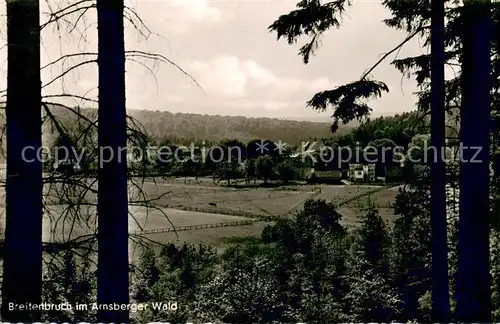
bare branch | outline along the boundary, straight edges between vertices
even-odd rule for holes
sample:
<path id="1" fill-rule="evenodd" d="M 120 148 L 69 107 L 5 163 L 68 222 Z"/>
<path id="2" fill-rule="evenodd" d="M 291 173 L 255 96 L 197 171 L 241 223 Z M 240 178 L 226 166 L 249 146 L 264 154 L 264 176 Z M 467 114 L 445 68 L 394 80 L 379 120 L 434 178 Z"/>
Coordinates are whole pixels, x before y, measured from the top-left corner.
<path id="1" fill-rule="evenodd" d="M 68 54 L 64 55 L 53 61 L 41 67 L 41 70 L 45 69 L 50 66 L 53 65 L 57 64 L 59 62 L 70 58 L 88 56 L 97 56 L 98 54 L 99 53 L 85 52 L 79 52 L 81 53 L 76 53 Z"/>
<path id="2" fill-rule="evenodd" d="M 71 67 L 64 71 L 59 75 L 54 78 L 50 81 L 42 86 L 42 89 L 52 84 L 56 81 L 62 78 L 66 75 L 72 71 L 77 69 L 85 65 L 92 64 L 97 64 L 97 59 L 93 59 L 95 60 L 89 60 L 82 62 L 79 63 Z"/>
<path id="3" fill-rule="evenodd" d="M 416 29 L 413 33 L 409 34 L 405 39 L 392 49 L 389 51 L 383 54 L 381 58 L 366 72 L 364 74 L 361 79 L 361 80 L 365 80 L 373 71 L 379 65 L 390 55 L 397 51 L 398 51 L 408 42 L 424 30 L 430 28 L 430 26 L 424 26 L 426 27 L 421 27 Z"/>
<path id="4" fill-rule="evenodd" d="M 169 59 L 163 55 L 158 53 L 150 53 L 142 51 L 135 50 L 125 51 L 126 57 L 142 57 L 148 59 L 156 60 L 167 63 L 172 65 L 178 70 L 181 72 L 191 80 L 203 91 L 203 89 L 199 83 L 187 72 L 174 62 Z"/>

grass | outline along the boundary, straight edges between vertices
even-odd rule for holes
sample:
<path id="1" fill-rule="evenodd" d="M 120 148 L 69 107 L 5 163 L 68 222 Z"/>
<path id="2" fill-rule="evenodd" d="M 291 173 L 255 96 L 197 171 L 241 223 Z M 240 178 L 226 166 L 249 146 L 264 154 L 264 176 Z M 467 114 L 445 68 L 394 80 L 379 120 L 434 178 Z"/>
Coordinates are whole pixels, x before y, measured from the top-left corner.
<path id="1" fill-rule="evenodd" d="M 373 190 L 374 186 L 358 185 L 337 186 L 329 185 L 290 185 L 277 188 L 250 188 L 238 189 L 214 185 L 211 178 L 199 178 L 197 182 L 190 178 L 184 185 L 184 178 L 166 181 L 158 178 L 156 186 L 150 179 L 143 187 L 149 199 L 165 194 L 156 204 L 166 206 L 182 206 L 197 210 L 210 210 L 211 213 L 161 208 L 167 215 L 168 219 L 158 210 L 135 207 L 130 206 L 130 210 L 134 215 L 137 222 L 130 218 L 129 225 L 131 233 L 141 229 L 164 228 L 232 222 L 247 218 L 230 214 L 246 213 L 260 215 L 282 216 L 288 213 L 301 209 L 306 199 L 313 198 L 336 202 L 340 202 L 360 194 Z M 205 243 L 222 250 L 231 245 L 238 244 L 252 244 L 260 242 L 260 236 L 263 228 L 270 223 L 258 222 L 251 225 L 188 230 L 176 233 L 145 234 L 146 238 L 163 244 L 189 242 L 194 244 Z M 383 207 L 393 202 L 398 188 L 391 188 L 367 196 L 343 206 L 339 210 L 343 217 L 342 223 L 351 227 L 356 224 L 369 199 L 379 205 L 379 211 L 384 218 L 390 220 L 393 216 L 393 209 Z M 91 221 L 89 226 L 76 226 L 72 229 L 70 220 L 64 221 L 60 219 L 57 224 L 44 222 L 44 240 L 50 240 L 48 234 L 53 227 L 60 240 L 95 231 L 95 224 Z M 50 215 L 55 219 L 60 217 L 62 213 L 76 214 L 67 206 L 51 206 L 46 212 L 46 216 Z M 87 214 L 89 219 L 95 219 L 95 206 L 80 206 L 79 214 Z M 95 195 L 89 195 L 86 200 L 95 202 Z M 55 188 L 45 190 L 54 197 Z M 4 213 L 0 206 L 0 216 Z M 1 189 L 0 197 L 5 195 Z"/>
<path id="2" fill-rule="evenodd" d="M 173 233 L 167 233 L 147 235 L 144 237 L 160 244 L 166 244 L 171 243 L 182 244 L 186 242 L 197 245 L 198 244 L 204 243 L 216 248 L 219 253 L 222 253 L 228 247 L 237 243 L 235 243 L 239 240 L 234 237 L 243 237 L 242 241 L 249 242 L 253 240 L 259 241 L 263 228 L 271 223 L 262 222 L 258 222 L 251 225 L 248 225 L 236 227 L 211 228 L 200 230 L 195 230 L 178 232 L 178 236 Z M 134 251 L 133 256 L 137 255 L 137 251 L 141 248 L 135 247 L 136 251 Z M 251 239 L 250 237 L 254 237 L 256 239 Z"/>
<path id="3" fill-rule="evenodd" d="M 398 193 L 399 187 L 393 187 L 365 196 L 356 201 L 352 201 L 344 206 L 343 210 L 349 210 L 349 218 L 359 218 L 364 212 L 364 208 L 371 204 L 375 206 L 378 210 L 382 218 L 387 221 L 392 221 L 394 218 L 394 209 L 392 206 Z"/>
<path id="4" fill-rule="evenodd" d="M 222 237 L 220 240 L 221 243 L 229 245 L 230 244 L 246 245 L 253 244 L 259 244 L 263 243 L 262 239 L 260 237 L 250 236 L 231 236 L 229 237 Z"/>
<path id="5" fill-rule="evenodd" d="M 162 206 L 187 206 L 201 210 L 209 209 L 214 212 L 219 212 L 223 213 L 234 211 L 235 213 L 243 211 L 250 214 L 259 215 L 280 216 L 286 214 L 299 202 L 303 202 L 309 198 L 314 194 L 313 188 L 309 191 L 295 191 L 275 190 L 262 188 L 248 189 L 239 189 L 219 187 L 210 187 L 183 185 L 173 185 L 165 184 L 155 185 L 151 183 L 146 183 L 144 187 L 151 198 L 162 196 L 156 203 Z"/>
<path id="6" fill-rule="evenodd" d="M 337 186 L 329 185 L 314 185 L 286 186 L 278 188 L 264 188 L 238 189 L 211 185 L 207 187 L 199 184 L 208 180 L 199 178 L 200 183 L 189 185 L 180 184 L 173 181 L 156 184 L 146 183 L 144 188 L 152 198 L 165 194 L 157 203 L 163 206 L 189 206 L 189 208 L 198 208 L 202 211 L 208 209 L 212 212 L 229 213 L 233 211 L 237 213 L 243 211 L 250 214 L 258 215 L 281 216 L 300 208 L 307 199 L 313 198 L 336 202 L 340 202 L 359 194 L 373 190 L 374 186 L 341 185 Z"/>

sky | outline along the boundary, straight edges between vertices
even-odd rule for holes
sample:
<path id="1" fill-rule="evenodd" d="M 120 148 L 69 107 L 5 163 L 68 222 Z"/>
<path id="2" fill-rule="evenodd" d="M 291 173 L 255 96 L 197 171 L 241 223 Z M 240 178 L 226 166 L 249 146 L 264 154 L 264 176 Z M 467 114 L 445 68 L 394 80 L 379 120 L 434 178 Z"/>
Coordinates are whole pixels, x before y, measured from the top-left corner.
<path id="1" fill-rule="evenodd" d="M 130 55 L 126 68 L 127 108 L 191 113 L 283 118 L 319 121 L 328 121 L 333 111 L 320 113 L 306 107 L 306 101 L 319 91 L 329 89 L 356 80 L 384 54 L 406 37 L 405 33 L 385 26 L 382 20 L 389 17 L 389 12 L 376 0 L 355 1 L 345 14 L 341 28 L 329 31 L 322 39 L 322 46 L 306 66 L 297 54 L 299 48 L 306 40 L 299 41 L 297 45 L 290 46 L 283 40 L 277 41 L 275 35 L 266 28 L 281 15 L 294 9 L 296 1 L 275 0 L 220 1 L 214 0 L 125 0 L 127 6 L 134 8 L 153 34 L 146 39 L 128 22 L 125 32 L 126 50 L 160 54 L 180 67 L 182 71 L 168 63 L 160 63 Z M 42 34 L 42 66 L 56 60 L 63 54 L 82 52 L 97 52 L 96 11 L 89 11 L 73 31 L 66 22 L 44 28 Z M 401 73 L 389 64 L 390 60 L 377 67 L 372 76 L 383 81 L 389 86 L 390 92 L 381 98 L 370 102 L 374 116 L 397 114 L 414 109 L 416 87 L 413 80 L 402 77 Z M 85 64 L 43 89 L 44 95 L 75 94 L 97 99 L 97 65 Z M 82 56 L 59 61 L 43 69 L 42 82 L 47 83 L 70 66 L 82 62 Z M 48 0 L 51 7 L 43 0 L 41 20 L 45 22 L 48 18 L 47 13 L 69 5 L 61 0 Z M 400 53 L 400 57 L 422 53 L 417 39 L 404 47 Z M 6 82 L 6 48 L 1 49 L 0 86 L 4 90 Z M 0 42 L 6 45 L 5 4 L 1 10 Z M 77 14 L 67 18 L 70 23 L 76 22 Z M 75 103 L 83 106 L 93 104 L 80 102 Z M 56 101 L 61 99 L 52 97 L 45 100 Z"/>

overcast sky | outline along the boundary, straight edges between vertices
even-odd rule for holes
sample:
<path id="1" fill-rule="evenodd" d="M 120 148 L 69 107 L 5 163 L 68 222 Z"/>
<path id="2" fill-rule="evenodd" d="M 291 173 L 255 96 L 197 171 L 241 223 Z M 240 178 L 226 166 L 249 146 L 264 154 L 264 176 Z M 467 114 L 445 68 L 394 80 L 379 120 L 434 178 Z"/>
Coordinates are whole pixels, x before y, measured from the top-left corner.
<path id="1" fill-rule="evenodd" d="M 126 0 L 126 4 L 134 8 L 152 31 L 160 35 L 145 40 L 129 25 L 126 30 L 126 49 L 160 53 L 180 66 L 196 79 L 203 91 L 179 71 L 167 64 L 152 66 L 154 74 L 138 62 L 127 62 L 127 107 L 131 109 L 144 109 L 165 111 L 261 117 L 296 118 L 315 120 L 322 118 L 328 121 L 331 111 L 321 114 L 305 107 L 305 102 L 317 91 L 327 89 L 358 79 L 380 56 L 402 40 L 406 34 L 386 27 L 382 21 L 389 14 L 378 1 L 356 1 L 348 11 L 340 30 L 332 30 L 323 38 L 323 45 L 307 66 L 296 53 L 301 44 L 290 46 L 284 41 L 276 41 L 275 35 L 268 32 L 267 27 L 282 14 L 294 9 L 296 1 L 237 0 L 225 1 L 195 0 Z M 96 14 L 93 10 L 79 24 L 79 30 L 86 36 L 84 40 L 75 30 L 70 36 L 62 27 L 62 41 L 55 27 L 45 28 L 42 38 L 42 65 L 55 60 L 63 53 L 74 53 L 80 51 L 97 52 Z M 373 101 L 374 115 L 387 115 L 413 110 L 415 99 L 412 94 L 416 89 L 413 81 L 405 78 L 387 62 L 379 67 L 373 75 L 388 84 L 391 91 L 380 99 Z M 66 76 L 63 84 L 58 82 L 44 90 L 44 94 L 57 94 L 68 92 L 97 97 L 97 79 L 96 66 L 88 65 Z M 67 67 L 82 60 L 73 59 L 44 70 L 43 81 L 47 82 Z M 404 47 L 400 55 L 421 53 L 419 45 L 417 41 Z M 1 86 L 5 89 L 6 65 L 3 62 Z M 59 0 L 53 0 L 53 10 L 64 5 Z M 4 17 L 1 37 L 6 44 Z M 1 54 L 6 58 L 6 52 L 4 47 Z M 42 21 L 46 21 L 48 16 L 42 15 Z M 2 6 L 2 16 L 6 12 Z M 48 9 L 44 3 L 44 12 Z"/>

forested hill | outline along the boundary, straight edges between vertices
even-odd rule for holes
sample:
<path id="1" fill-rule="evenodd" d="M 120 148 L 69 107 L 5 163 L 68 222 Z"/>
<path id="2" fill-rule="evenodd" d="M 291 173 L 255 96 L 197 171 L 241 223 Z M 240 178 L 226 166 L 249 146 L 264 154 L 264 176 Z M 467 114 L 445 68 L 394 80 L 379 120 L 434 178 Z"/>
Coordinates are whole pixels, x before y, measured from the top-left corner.
<path id="1" fill-rule="evenodd" d="M 143 124 L 150 133 L 156 137 L 172 136 L 191 139 L 202 139 L 212 141 L 217 141 L 225 138 L 238 139 L 244 142 L 257 138 L 261 138 L 270 139 L 276 141 L 281 140 L 288 143 L 296 143 L 312 137 L 330 137 L 330 123 L 324 122 L 324 123 L 304 121 L 285 120 L 266 118 L 250 118 L 238 116 L 203 115 L 199 114 L 177 113 L 142 110 L 129 110 L 129 114 L 134 117 Z M 339 132 L 347 132 L 355 125 L 342 128 Z"/>
<path id="2" fill-rule="evenodd" d="M 127 113 L 143 125 L 148 134 L 157 139 L 162 139 L 166 137 L 179 139 L 217 141 L 225 138 L 238 139 L 244 142 L 257 138 L 277 141 L 281 140 L 287 143 L 297 143 L 305 139 L 331 137 L 329 122 L 318 122 L 286 120 L 267 118 L 251 118 L 236 116 L 207 115 L 184 113 L 173 113 L 165 111 L 137 110 L 128 110 Z M 51 106 L 51 111 L 64 125 L 72 124 L 76 119 L 76 115 L 65 108 Z M 80 109 L 81 113 L 94 119 L 96 115 L 96 109 Z M 339 133 L 346 133 L 358 125 L 354 124 L 340 128 Z"/>

